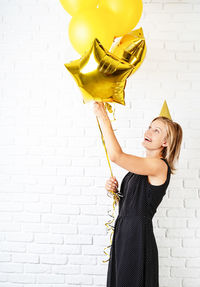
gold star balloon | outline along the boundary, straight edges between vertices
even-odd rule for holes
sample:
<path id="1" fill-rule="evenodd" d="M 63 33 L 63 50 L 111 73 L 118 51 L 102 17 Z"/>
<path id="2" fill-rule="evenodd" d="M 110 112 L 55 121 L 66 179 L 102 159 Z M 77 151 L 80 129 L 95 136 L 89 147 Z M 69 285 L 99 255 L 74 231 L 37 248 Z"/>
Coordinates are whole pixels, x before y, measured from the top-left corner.
<path id="1" fill-rule="evenodd" d="M 66 64 L 65 66 L 74 78 L 82 93 L 83 97 L 83 103 L 86 103 L 92 100 L 104 102 L 113 102 L 125 105 L 124 96 L 125 98 L 124 90 L 127 78 L 137 70 L 143 61 L 146 54 L 146 45 L 142 28 L 140 28 L 125 35 L 111 47 L 111 51 L 108 51 L 100 42 L 97 38 L 93 41 L 91 48 L 79 59 Z"/>
<path id="2" fill-rule="evenodd" d="M 133 68 L 132 65 L 125 61 L 112 54 L 106 49 L 103 47 L 98 39 L 95 39 L 90 50 L 87 52 L 78 60 L 73 61 L 69 63 L 65 64 L 65 66 L 74 78 L 82 93 L 83 97 L 83 102 L 86 103 L 92 100 L 102 102 L 115 102 L 120 104 L 125 105 L 124 96 L 124 90 L 126 82 L 127 77 L 131 74 Z"/>
<path id="3" fill-rule="evenodd" d="M 139 28 L 139 29 L 132 31 L 129 33 L 125 35 L 112 46 L 110 50 L 113 54 L 133 65 L 132 75 L 136 70 L 137 70 L 142 63 L 146 54 L 146 44 L 142 28 Z"/>

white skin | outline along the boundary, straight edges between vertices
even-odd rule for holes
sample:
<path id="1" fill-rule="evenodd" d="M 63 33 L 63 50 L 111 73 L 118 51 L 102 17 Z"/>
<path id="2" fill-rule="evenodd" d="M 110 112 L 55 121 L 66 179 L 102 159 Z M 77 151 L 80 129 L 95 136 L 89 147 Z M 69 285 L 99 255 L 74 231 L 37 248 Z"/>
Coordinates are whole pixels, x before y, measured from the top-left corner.
<path id="1" fill-rule="evenodd" d="M 167 133 L 165 124 L 161 121 L 157 119 L 149 125 L 148 129 L 146 130 L 144 134 L 144 138 L 142 142 L 142 144 L 146 150 L 146 157 L 159 158 L 161 157 L 161 152 L 163 148 L 167 146 L 167 140 L 166 142 Z M 111 176 L 106 182 L 106 183 L 105 187 L 107 191 L 111 190 L 116 193 L 118 186 L 118 182 L 116 178 Z M 145 140 L 145 137 L 147 137 L 152 141 L 149 141 Z"/>
<path id="2" fill-rule="evenodd" d="M 167 133 L 165 125 L 163 122 L 157 119 L 149 125 L 149 128 L 145 131 L 144 138 L 146 136 L 152 140 L 151 142 L 144 140 L 143 140 L 142 144 L 146 150 L 146 157 L 159 158 L 161 157 L 161 152 L 163 148 L 167 146 L 167 140 L 166 142 Z"/>

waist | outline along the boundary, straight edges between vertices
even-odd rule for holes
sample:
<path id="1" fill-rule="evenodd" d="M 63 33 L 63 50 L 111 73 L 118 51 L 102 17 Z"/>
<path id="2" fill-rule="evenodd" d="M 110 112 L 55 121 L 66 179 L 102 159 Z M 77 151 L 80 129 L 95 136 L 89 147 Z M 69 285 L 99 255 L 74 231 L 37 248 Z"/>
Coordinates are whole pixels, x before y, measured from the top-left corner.
<path id="1" fill-rule="evenodd" d="M 142 221 L 152 223 L 152 217 L 145 215 L 141 215 L 130 213 L 132 214 L 119 214 L 117 217 L 117 219 L 129 219 Z"/>

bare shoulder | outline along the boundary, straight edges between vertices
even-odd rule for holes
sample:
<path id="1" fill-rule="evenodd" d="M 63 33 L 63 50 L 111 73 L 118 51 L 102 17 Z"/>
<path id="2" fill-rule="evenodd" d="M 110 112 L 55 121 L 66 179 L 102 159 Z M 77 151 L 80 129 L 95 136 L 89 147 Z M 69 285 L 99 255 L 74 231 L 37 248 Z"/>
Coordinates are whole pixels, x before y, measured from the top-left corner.
<path id="1" fill-rule="evenodd" d="M 160 167 L 158 174 L 154 176 L 150 175 L 148 175 L 148 180 L 150 184 L 155 185 L 160 185 L 164 184 L 167 178 L 168 166 L 164 160 L 160 159 L 158 159 L 159 163 L 159 167 Z"/>

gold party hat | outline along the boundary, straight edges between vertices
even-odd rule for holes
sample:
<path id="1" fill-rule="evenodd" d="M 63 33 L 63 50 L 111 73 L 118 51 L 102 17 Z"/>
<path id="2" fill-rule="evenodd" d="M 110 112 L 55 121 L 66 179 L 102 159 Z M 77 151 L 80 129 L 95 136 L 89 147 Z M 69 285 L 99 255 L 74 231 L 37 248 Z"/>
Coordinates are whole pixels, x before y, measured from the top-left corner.
<path id="1" fill-rule="evenodd" d="M 169 118 L 171 120 L 172 120 L 168 107 L 167 102 L 166 104 L 166 99 L 164 102 L 159 116 L 163 116 Z"/>

